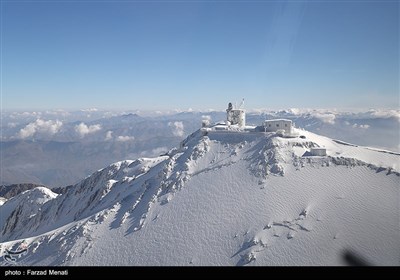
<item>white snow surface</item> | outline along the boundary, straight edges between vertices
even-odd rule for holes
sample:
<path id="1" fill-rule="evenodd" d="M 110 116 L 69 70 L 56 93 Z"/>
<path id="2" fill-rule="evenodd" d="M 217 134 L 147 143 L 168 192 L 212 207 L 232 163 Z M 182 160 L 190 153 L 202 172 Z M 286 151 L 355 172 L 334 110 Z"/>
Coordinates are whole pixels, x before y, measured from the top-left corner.
<path id="1" fill-rule="evenodd" d="M 306 138 L 281 138 L 272 133 L 200 130 L 187 137 L 180 147 L 158 157 L 121 161 L 96 172 L 71 188 L 64 195 L 57 195 L 45 188 L 38 188 L 24 192 L 0 205 L 0 265 L 10 265 L 3 259 L 8 250 L 17 249 L 24 241 L 29 251 L 17 259 L 17 265 L 152 265 L 195 266 L 244 265 L 248 266 L 289 265 L 344 265 L 343 250 L 352 250 L 374 265 L 400 265 L 399 195 L 400 171 L 398 153 L 361 147 L 324 137 L 302 130 L 295 131 Z M 309 156 L 308 151 L 313 147 L 327 148 L 327 156 L 321 157 Z"/>

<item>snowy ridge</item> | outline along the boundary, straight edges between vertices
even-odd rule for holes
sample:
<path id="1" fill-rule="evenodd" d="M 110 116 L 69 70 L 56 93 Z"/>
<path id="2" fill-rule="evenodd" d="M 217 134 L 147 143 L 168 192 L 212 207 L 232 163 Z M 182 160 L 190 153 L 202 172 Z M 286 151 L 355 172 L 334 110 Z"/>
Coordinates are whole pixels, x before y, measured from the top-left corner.
<path id="1" fill-rule="evenodd" d="M 26 223 L 30 220 L 33 220 L 37 215 L 41 215 L 43 209 L 43 205 L 47 202 L 57 197 L 57 195 L 50 190 L 44 187 L 38 187 L 31 190 L 25 191 L 14 197 L 10 199 L 3 205 L 1 207 L 0 224 L 2 239 L 6 237 L 10 232 L 20 232 L 26 231 L 28 226 L 31 226 Z"/>
<path id="2" fill-rule="evenodd" d="M 17 195 L 0 206 L 1 215 L 0 226 L 1 233 L 0 256 L 4 258 L 8 250 L 17 249 L 24 241 L 30 250 L 17 261 L 19 265 L 244 265 L 342 265 L 339 252 L 346 246 L 352 246 L 376 264 L 398 265 L 399 236 L 397 215 L 398 211 L 397 195 L 400 176 L 399 165 L 400 155 L 351 145 L 301 130 L 297 131 L 306 138 L 281 138 L 272 133 L 209 131 L 205 136 L 204 131 L 198 130 L 183 141 L 180 146 L 159 157 L 118 162 L 96 172 L 71 188 L 64 194 L 58 196 L 45 188 L 37 188 Z M 327 148 L 327 157 L 309 156 L 309 148 L 322 147 Z"/>

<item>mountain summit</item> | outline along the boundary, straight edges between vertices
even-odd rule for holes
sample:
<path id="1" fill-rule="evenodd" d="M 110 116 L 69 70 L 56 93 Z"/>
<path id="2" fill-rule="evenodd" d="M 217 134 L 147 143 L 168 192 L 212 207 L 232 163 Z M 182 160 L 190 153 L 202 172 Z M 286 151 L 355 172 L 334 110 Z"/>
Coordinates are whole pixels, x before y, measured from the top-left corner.
<path id="1" fill-rule="evenodd" d="M 36 265 L 263 265 L 344 265 L 343 252 L 347 249 L 357 253 L 373 265 L 399 265 L 400 232 L 398 225 L 398 199 L 400 176 L 400 154 L 358 146 L 321 136 L 302 130 L 294 129 L 296 137 L 285 137 L 274 132 L 260 132 L 229 128 L 220 130 L 220 125 L 198 130 L 186 138 L 180 146 L 158 157 L 117 162 L 92 174 L 59 196 L 42 187 L 20 193 L 0 206 L 0 256 L 3 264 Z M 22 247 L 27 248 L 21 255 L 11 253 L 20 252 Z M 323 149 L 322 156 L 314 153 Z"/>

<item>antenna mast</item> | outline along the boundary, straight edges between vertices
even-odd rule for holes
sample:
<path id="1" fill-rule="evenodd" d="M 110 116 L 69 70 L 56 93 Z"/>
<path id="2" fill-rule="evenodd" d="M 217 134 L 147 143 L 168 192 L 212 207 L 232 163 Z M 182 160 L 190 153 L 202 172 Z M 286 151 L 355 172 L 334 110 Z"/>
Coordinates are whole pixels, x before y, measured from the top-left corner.
<path id="1" fill-rule="evenodd" d="M 244 98 L 243 98 L 238 108 L 238 109 L 242 109 L 242 108 L 244 105 Z"/>

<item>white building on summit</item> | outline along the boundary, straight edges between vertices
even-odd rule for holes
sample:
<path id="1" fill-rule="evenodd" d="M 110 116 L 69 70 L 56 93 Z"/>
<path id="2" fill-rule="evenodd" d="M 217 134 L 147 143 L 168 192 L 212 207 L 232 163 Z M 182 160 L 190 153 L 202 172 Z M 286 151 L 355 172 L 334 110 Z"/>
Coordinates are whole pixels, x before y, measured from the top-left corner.
<path id="1" fill-rule="evenodd" d="M 274 119 L 272 120 L 265 120 L 263 125 L 266 132 L 278 132 L 283 130 L 285 135 L 291 135 L 292 133 L 292 126 L 293 128 L 292 120 L 284 119 Z"/>
<path id="2" fill-rule="evenodd" d="M 245 110 L 240 108 L 243 105 L 243 100 L 241 106 L 238 108 L 233 108 L 232 102 L 228 104 L 228 109 L 226 110 L 227 114 L 227 119 L 228 125 L 237 125 L 240 127 L 244 127 L 245 125 Z"/>
<path id="3" fill-rule="evenodd" d="M 230 102 L 226 111 L 226 121 L 217 123 L 215 125 L 209 126 L 209 124 L 203 122 L 202 127 L 204 133 L 212 131 L 218 131 L 241 132 L 274 132 L 278 136 L 288 138 L 292 138 L 299 137 L 299 134 L 295 130 L 292 120 L 286 119 L 279 119 L 265 120 L 262 124 L 258 126 L 250 125 L 246 125 L 246 113 L 244 109 L 242 109 L 244 102 L 244 98 L 240 105 L 234 107 Z"/>

